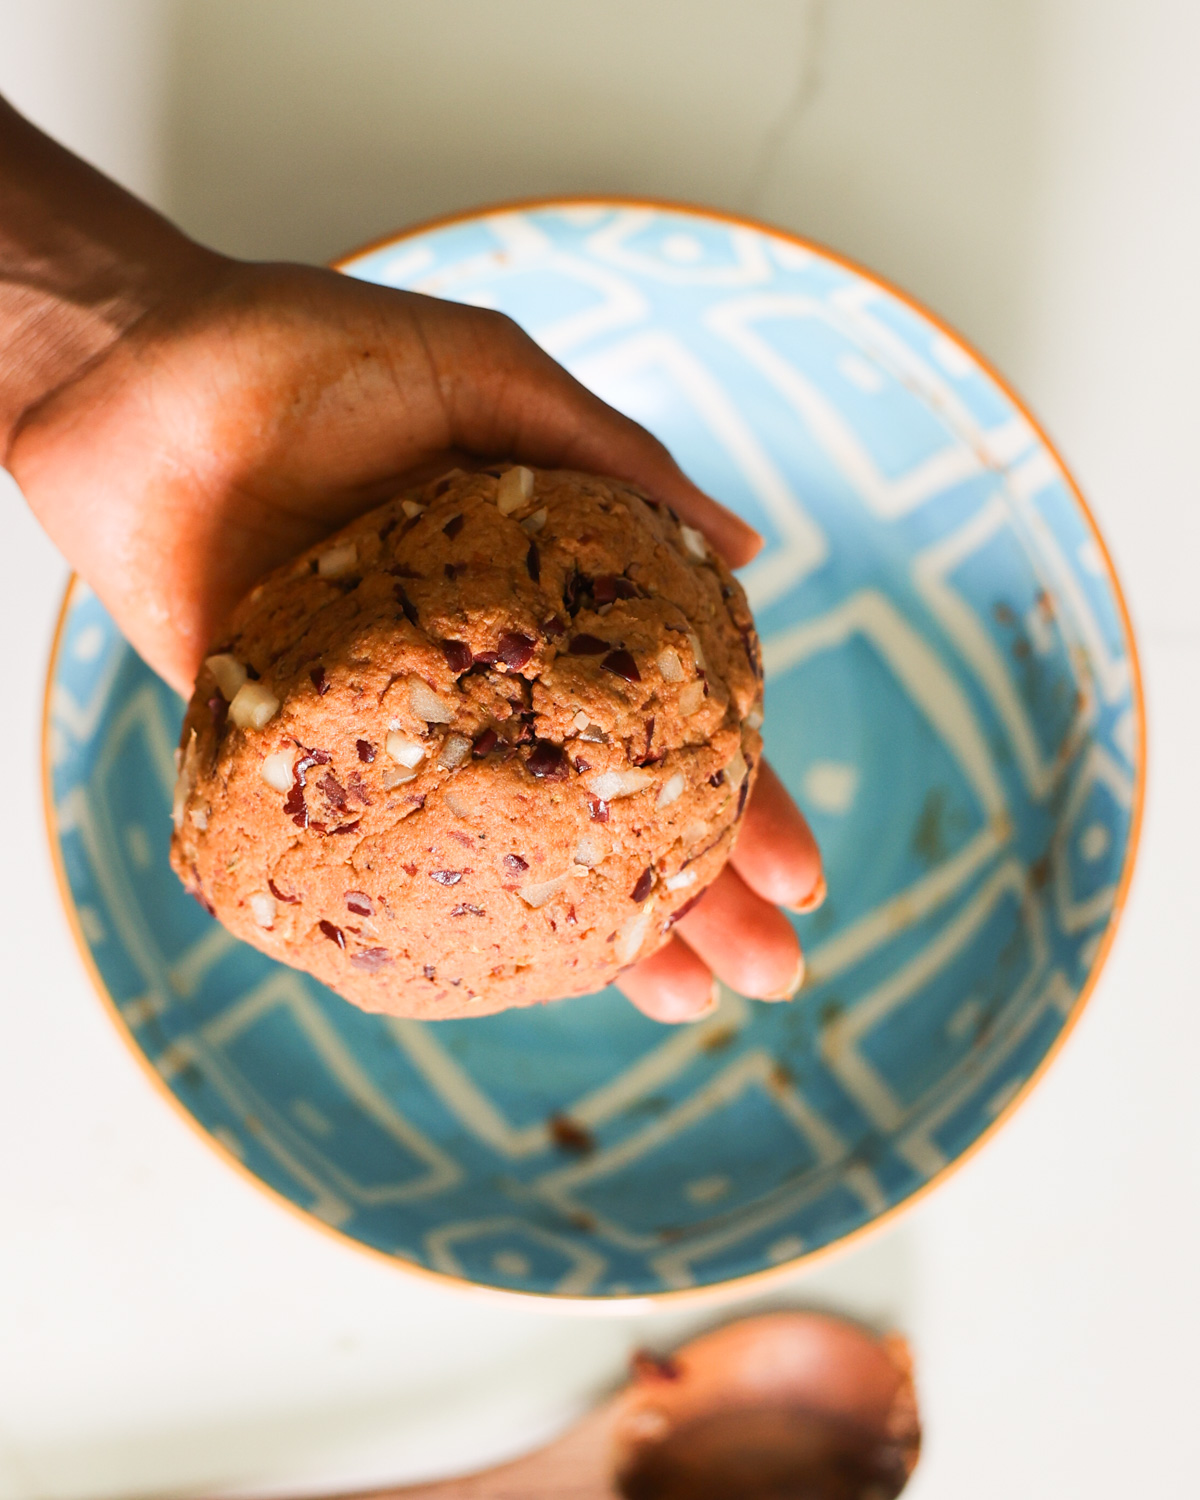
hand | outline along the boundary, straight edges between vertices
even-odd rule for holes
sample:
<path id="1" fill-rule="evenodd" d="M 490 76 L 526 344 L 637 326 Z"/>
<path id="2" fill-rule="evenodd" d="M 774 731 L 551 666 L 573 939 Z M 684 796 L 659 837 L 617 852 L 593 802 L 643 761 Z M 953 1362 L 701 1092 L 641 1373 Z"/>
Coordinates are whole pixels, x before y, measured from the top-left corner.
<path id="1" fill-rule="evenodd" d="M 463 455 L 609 473 L 639 484 L 703 530 L 732 565 L 747 562 L 761 543 L 755 532 L 692 485 L 655 438 L 586 391 L 506 318 L 495 313 L 377 287 L 316 268 L 241 264 L 199 249 L 131 200 L 127 211 L 148 246 L 125 284 L 107 246 L 120 240 L 120 189 L 91 184 L 91 170 L 58 153 L 59 174 L 83 172 L 107 214 L 103 314 L 86 327 L 79 359 L 53 364 L 11 422 L 6 461 L 46 529 L 148 662 L 185 695 L 227 613 L 259 576 L 393 493 L 418 469 L 449 467 Z M 777 903 L 794 907 L 820 898 L 820 859 L 811 833 L 773 772 L 763 767 L 732 862 L 659 953 L 622 976 L 622 988 L 642 1011 L 663 1021 L 689 1020 L 709 1008 L 714 973 L 745 994 L 782 999 L 798 986 L 803 969 L 798 943 Z M 5 164 L 0 116 L 0 189 Z"/>

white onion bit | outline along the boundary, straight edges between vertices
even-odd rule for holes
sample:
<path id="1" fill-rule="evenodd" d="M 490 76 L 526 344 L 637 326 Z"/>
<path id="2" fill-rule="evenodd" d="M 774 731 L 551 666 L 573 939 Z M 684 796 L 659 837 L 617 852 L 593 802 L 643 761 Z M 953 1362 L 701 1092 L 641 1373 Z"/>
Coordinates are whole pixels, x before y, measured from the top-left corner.
<path id="1" fill-rule="evenodd" d="M 469 757 L 471 753 L 471 740 L 459 734 L 452 734 L 447 737 L 437 763 L 444 769 L 453 769 L 463 764 Z"/>
<path id="2" fill-rule="evenodd" d="M 246 681 L 236 693 L 229 706 L 229 718 L 241 729 L 262 729 L 276 715 L 281 703 L 262 682 Z"/>
<path id="3" fill-rule="evenodd" d="M 333 546 L 318 556 L 318 574 L 321 578 L 334 579 L 344 576 L 354 568 L 357 562 L 357 547 L 355 542 L 347 541 Z"/>
<path id="4" fill-rule="evenodd" d="M 576 864 L 590 869 L 598 864 L 605 858 L 607 851 L 606 845 L 599 835 L 588 830 L 581 835 L 571 856 Z"/>
<path id="5" fill-rule="evenodd" d="M 688 639 L 691 646 L 697 670 L 702 672 L 707 670 L 707 663 L 699 637 L 693 632 L 688 632 Z"/>
<path id="6" fill-rule="evenodd" d="M 673 892 L 689 887 L 695 883 L 697 877 L 695 871 L 691 869 L 684 869 L 667 878 L 664 883 L 668 891 Z"/>
<path id="7" fill-rule="evenodd" d="M 764 715 L 761 705 L 755 705 L 747 714 L 744 721 L 747 727 L 753 730 L 757 730 L 761 728 L 764 721 Z"/>
<path id="8" fill-rule="evenodd" d="M 259 768 L 260 777 L 270 787 L 280 793 L 287 794 L 291 789 L 293 781 L 293 769 L 296 757 L 294 751 L 283 750 L 265 757 Z"/>
<path id="9" fill-rule="evenodd" d="M 210 656 L 205 660 L 205 666 L 212 672 L 221 693 L 227 702 L 231 702 L 247 679 L 248 674 L 245 666 L 232 655 L 223 653 Z"/>
<path id="10" fill-rule="evenodd" d="M 447 787 L 443 794 L 442 800 L 456 818 L 465 820 L 474 809 L 468 800 Z"/>
<path id="11" fill-rule="evenodd" d="M 385 739 L 385 750 L 389 757 L 399 765 L 411 769 L 417 766 L 425 757 L 425 750 L 421 743 L 400 731 L 390 731 Z"/>
<path id="12" fill-rule="evenodd" d="M 529 882 L 519 888 L 518 893 L 523 901 L 533 909 L 539 909 L 545 905 L 563 889 L 572 872 L 567 871 L 552 879 L 541 882 Z"/>
<path id="13" fill-rule="evenodd" d="M 697 560 L 702 561 L 706 560 L 708 556 L 708 550 L 706 540 L 700 531 L 684 523 L 680 523 L 680 530 L 685 547 L 691 556 Z"/>
<path id="14" fill-rule="evenodd" d="M 704 704 L 705 699 L 704 684 L 700 679 L 696 679 L 684 686 L 680 693 L 677 706 L 682 717 L 689 717 L 700 711 Z"/>
<path id="15" fill-rule="evenodd" d="M 732 790 L 736 792 L 740 787 L 748 772 L 748 767 L 740 746 L 724 769 L 726 778 L 730 785 Z"/>
<path id="16" fill-rule="evenodd" d="M 590 723 L 589 717 L 585 711 L 581 710 L 574 715 L 572 720 L 572 724 L 576 731 L 582 732 L 588 728 Z"/>
<path id="17" fill-rule="evenodd" d="M 652 896 L 637 914 L 626 921 L 618 931 L 616 950 L 618 960 L 623 966 L 632 963 L 641 949 L 650 926 L 654 901 Z"/>
<path id="18" fill-rule="evenodd" d="M 508 515 L 520 508 L 533 496 L 534 478 L 532 471 L 522 466 L 517 466 L 506 471 L 498 482 L 496 498 L 497 506 L 501 514 Z"/>
<path id="19" fill-rule="evenodd" d="M 176 832 L 181 830 L 187 802 L 195 785 L 198 752 L 196 732 L 193 728 L 190 733 L 185 752 L 183 753 L 174 789 L 172 808 L 172 818 Z"/>
<path id="20" fill-rule="evenodd" d="M 650 772 L 641 768 L 632 768 L 622 771 L 611 771 L 600 773 L 587 780 L 585 784 L 595 797 L 608 802 L 632 795 L 655 783 L 655 776 Z"/>
<path id="21" fill-rule="evenodd" d="M 206 806 L 198 806 L 191 811 L 191 820 L 195 827 L 202 832 L 207 830 L 208 822 L 208 817 L 210 809 Z"/>
<path id="22" fill-rule="evenodd" d="M 663 785 L 656 800 L 656 808 L 662 809 L 677 801 L 684 791 L 685 783 L 682 773 L 676 772 Z"/>
<path id="23" fill-rule="evenodd" d="M 404 767 L 400 767 L 384 776 L 383 783 L 385 790 L 393 790 L 400 786 L 416 779 L 417 771 Z"/>
<path id="24" fill-rule="evenodd" d="M 405 516 L 409 519 L 414 519 L 423 513 L 424 509 L 420 504 L 411 499 L 404 499 L 401 503 L 401 508 Z"/>
<path id="25" fill-rule="evenodd" d="M 408 680 L 409 701 L 413 712 L 417 717 L 428 723 L 451 723 L 455 717 L 455 712 L 452 706 L 443 701 L 420 677 L 412 676 Z"/>
<path id="26" fill-rule="evenodd" d="M 277 911 L 276 901 L 272 896 L 264 892 L 255 892 L 248 898 L 252 913 L 258 926 L 264 929 L 269 929 L 273 927 Z"/>
<path id="27" fill-rule="evenodd" d="M 538 534 L 544 526 L 548 517 L 548 509 L 543 506 L 519 523 L 528 535 Z"/>
<path id="28" fill-rule="evenodd" d="M 673 684 L 684 682 L 685 674 L 678 652 L 666 646 L 657 656 L 657 664 L 664 681 Z"/>

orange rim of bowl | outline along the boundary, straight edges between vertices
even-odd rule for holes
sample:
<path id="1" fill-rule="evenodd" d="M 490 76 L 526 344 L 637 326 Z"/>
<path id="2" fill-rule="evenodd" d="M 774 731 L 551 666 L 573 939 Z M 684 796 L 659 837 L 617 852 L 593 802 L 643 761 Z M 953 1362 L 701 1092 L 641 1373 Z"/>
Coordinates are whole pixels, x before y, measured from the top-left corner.
<path id="1" fill-rule="evenodd" d="M 760 1294 L 884 1231 L 949 1179 L 999 1134 L 1054 1063 L 1082 1016 L 1107 961 L 1127 901 L 1140 846 L 1145 798 L 1147 738 L 1143 680 L 1131 615 L 1106 541 L 1068 466 L 1034 414 L 1001 373 L 952 326 L 887 279 L 822 244 L 754 218 L 697 204 L 645 197 L 583 194 L 522 198 L 441 215 L 373 241 L 331 262 L 339 272 L 364 256 L 446 226 L 503 213 L 563 207 L 652 208 L 747 227 L 807 250 L 875 285 L 962 347 L 998 386 L 1028 422 L 1060 470 L 1099 549 L 1117 605 L 1128 649 L 1136 727 L 1136 760 L 1131 822 L 1124 863 L 1111 911 L 1089 973 L 1051 1046 L 1005 1107 L 967 1147 L 931 1177 L 885 1211 L 834 1240 L 777 1265 L 707 1285 L 638 1293 L 577 1297 L 493 1286 L 429 1268 L 381 1249 L 329 1225 L 256 1174 L 203 1125 L 170 1088 L 137 1041 L 105 983 L 83 931 L 65 869 L 54 804 L 49 742 L 52 691 L 66 621 L 76 589 L 77 576 L 69 578 L 52 640 L 43 705 L 42 734 L 42 779 L 46 826 L 59 893 L 83 966 L 112 1022 L 154 1088 L 190 1128 L 238 1174 L 310 1228 L 402 1272 L 426 1279 L 445 1290 L 465 1291 L 510 1306 L 523 1303 L 545 1311 L 596 1313 L 730 1302 Z"/>

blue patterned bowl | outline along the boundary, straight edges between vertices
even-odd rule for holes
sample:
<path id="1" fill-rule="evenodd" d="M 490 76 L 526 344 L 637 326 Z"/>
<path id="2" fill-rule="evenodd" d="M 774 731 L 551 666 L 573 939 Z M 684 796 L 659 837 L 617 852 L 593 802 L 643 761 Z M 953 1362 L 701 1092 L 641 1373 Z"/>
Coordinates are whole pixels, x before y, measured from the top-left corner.
<path id="1" fill-rule="evenodd" d="M 895 291 L 822 251 L 765 227 L 674 206 L 595 201 L 545 203 L 481 212 L 404 234 L 343 263 L 351 276 L 506 310 L 595 391 L 657 432 L 697 480 L 761 528 L 769 544 L 744 575 L 765 646 L 767 751 L 810 817 L 826 854 L 830 896 L 821 912 L 798 920 L 811 978 L 793 1005 L 760 1006 L 731 993 L 705 1023 L 669 1031 L 641 1017 L 613 990 L 545 1009 L 429 1025 L 362 1015 L 308 979 L 235 942 L 187 897 L 167 867 L 172 762 L 182 705 L 133 654 L 91 592 L 75 583 L 65 605 L 48 687 L 46 758 L 49 819 L 66 901 L 102 995 L 154 1075 L 219 1148 L 283 1200 L 399 1264 L 494 1288 L 597 1299 L 715 1286 L 793 1263 L 880 1221 L 932 1183 L 996 1126 L 1042 1069 L 1078 1012 L 1105 955 L 1133 864 L 1143 776 L 1143 728 L 1134 645 L 1116 581 L 1091 518 L 1053 450 L 1012 394 L 959 340 Z"/>

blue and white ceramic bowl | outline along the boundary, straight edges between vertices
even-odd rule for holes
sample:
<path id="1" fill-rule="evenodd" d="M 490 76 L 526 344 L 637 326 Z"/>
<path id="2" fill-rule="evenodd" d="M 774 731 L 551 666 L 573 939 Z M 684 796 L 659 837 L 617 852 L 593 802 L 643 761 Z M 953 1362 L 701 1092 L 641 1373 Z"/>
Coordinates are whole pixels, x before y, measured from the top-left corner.
<path id="1" fill-rule="evenodd" d="M 798 1261 L 883 1219 L 932 1183 L 993 1128 L 1042 1069 L 1080 1008 L 1105 954 L 1132 867 L 1143 777 L 1142 720 L 1134 647 L 1117 585 L 1091 518 L 1052 449 L 1017 400 L 960 341 L 896 292 L 820 250 L 765 227 L 675 207 L 594 201 L 499 208 L 407 233 L 343 263 L 352 276 L 506 310 L 585 383 L 659 434 L 699 483 L 746 516 L 769 540 L 744 576 L 765 646 L 767 751 L 811 819 L 826 855 L 829 901 L 798 924 L 811 978 L 794 1004 L 763 1006 L 728 993 L 717 1015 L 690 1028 L 661 1029 L 610 991 L 544 1009 L 432 1025 L 370 1017 L 227 935 L 187 897 L 167 867 L 172 761 L 182 705 L 133 654 L 91 592 L 76 583 L 67 599 L 48 690 L 47 783 L 51 831 L 81 945 L 132 1046 L 213 1142 L 270 1190 L 351 1240 L 412 1267 L 495 1288 L 596 1299 L 711 1287 Z M 549 1121 L 572 1119 L 592 1149 L 564 1150 Z"/>

